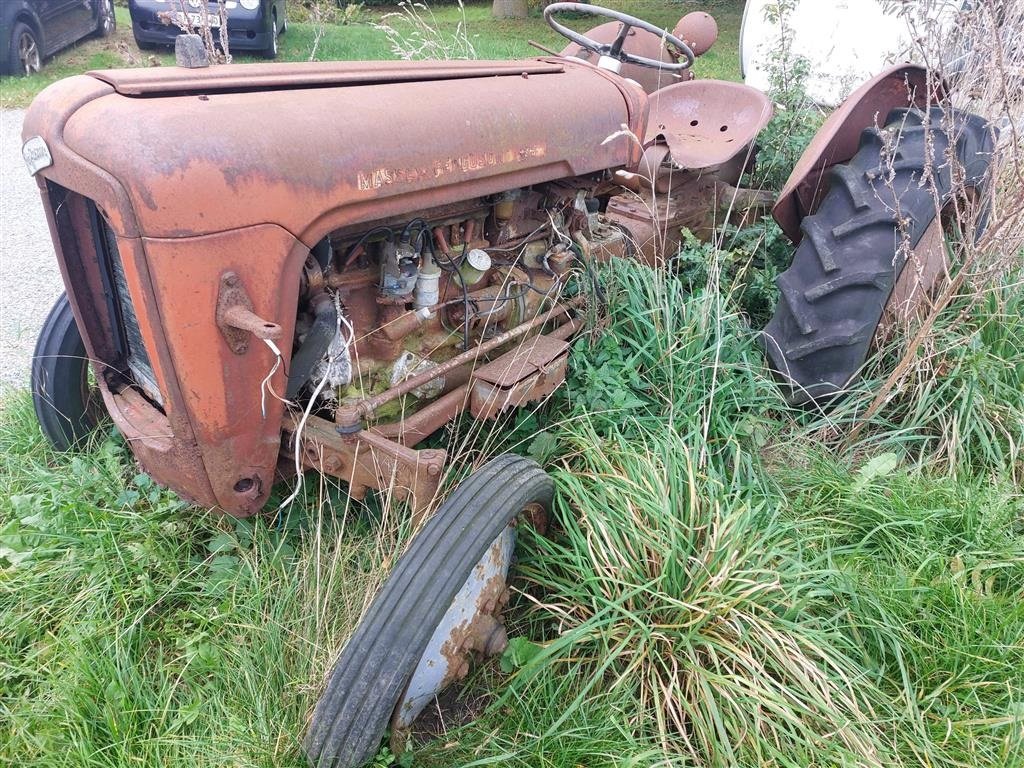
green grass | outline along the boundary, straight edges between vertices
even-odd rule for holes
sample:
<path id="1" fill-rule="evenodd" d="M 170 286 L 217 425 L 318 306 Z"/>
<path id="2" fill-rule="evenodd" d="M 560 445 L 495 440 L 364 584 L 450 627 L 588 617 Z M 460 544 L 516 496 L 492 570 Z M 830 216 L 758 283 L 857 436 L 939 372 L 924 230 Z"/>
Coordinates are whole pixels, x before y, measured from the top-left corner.
<path id="1" fill-rule="evenodd" d="M 909 379 L 850 446 L 842 439 L 894 361 L 885 349 L 853 395 L 829 415 L 791 411 L 764 370 L 753 333 L 775 300 L 769 277 L 781 259 L 776 229 L 760 225 L 725 239 L 725 251 L 688 241 L 670 273 L 619 262 L 601 272 L 610 311 L 602 333 L 574 344 L 568 382 L 541 410 L 520 412 L 496 427 L 465 421 L 437 438 L 472 458 L 512 448 L 543 458 L 558 487 L 550 537 L 522 533 L 509 621 L 518 652 L 473 672 L 473 722 L 446 721 L 444 735 L 416 747 L 413 764 L 430 768 L 494 765 L 552 768 L 648 766 L 920 766 L 947 768 L 1024 766 L 1024 313 L 1016 276 L 978 302 L 958 301 L 940 321 Z M 304 766 L 297 744 L 332 658 L 408 537 L 402 508 L 350 502 L 334 483 L 314 481 L 282 520 L 227 521 L 189 507 L 139 473 L 117 435 L 101 434 L 88 452 L 57 456 L 42 441 L 25 392 L 0 402 L 0 766 Z M 467 10 L 471 40 L 481 56 L 529 55 L 528 37 L 550 44 L 540 21 L 494 22 L 477 6 Z M 387 54 L 385 38 L 367 25 L 334 29 L 318 50 L 326 58 Z M 725 66 L 733 54 L 737 4 L 722 4 L 734 25 L 700 66 Z M 307 57 L 313 29 L 294 23 L 284 55 Z M 86 68 L 84 44 L 42 77 Z M 667 25 L 681 9 L 650 3 L 648 17 Z M 18 81 L 25 99 L 42 82 Z"/>
<path id="2" fill-rule="evenodd" d="M 574 347 L 568 384 L 542 412 L 517 416 L 516 429 L 477 436 L 467 449 L 497 451 L 517 442 L 537 453 L 536 430 L 558 488 L 552 537 L 522 536 L 511 620 L 512 632 L 534 644 L 510 675 L 491 664 L 477 671 L 475 695 L 489 691 L 479 720 L 449 723 L 445 737 L 416 748 L 415 765 L 614 766 L 857 765 L 1024 766 L 1024 497 L 1010 478 L 1021 457 L 1018 445 L 979 463 L 974 453 L 950 464 L 940 445 L 924 439 L 936 424 L 875 422 L 861 444 L 846 449 L 821 437 L 826 424 L 788 411 L 764 371 L 752 337 L 729 295 L 691 287 L 686 278 L 621 263 L 604 274 L 613 314 L 601 339 Z M 41 441 L 25 394 L 4 401 L 0 425 L 0 764 L 52 766 L 303 765 L 297 744 L 324 671 L 405 538 L 397 519 L 348 502 L 334 486 L 312 487 L 284 521 L 229 522 L 188 507 L 135 471 L 126 447 L 113 435 L 78 456 L 54 456 Z M 996 380 L 1017 375 L 1024 349 L 1002 347 L 987 369 Z M 1002 339 L 1024 328 L 997 304 L 979 306 L 972 323 L 1002 322 Z M 922 437 L 911 452 L 899 443 L 912 428 Z M 993 402 L 969 413 L 977 430 Z M 957 332 L 969 338 L 976 328 L 962 322 Z"/>
<path id="3" fill-rule="evenodd" d="M 0 429 L 1 549 L 5 564 L 0 579 L 0 763 L 7 765 L 300 765 L 295 748 L 310 691 L 327 657 L 317 654 L 323 643 L 339 642 L 376 576 L 383 551 L 362 545 L 380 535 L 356 521 L 363 534 L 340 537 L 333 521 L 322 524 L 311 535 L 300 532 L 316 520 L 290 519 L 282 532 L 261 523 L 223 523 L 191 509 L 135 471 L 123 443 L 109 438 L 78 457 L 54 457 L 38 439 L 28 399 L 21 395 L 5 402 Z"/>
<path id="4" fill-rule="evenodd" d="M 134 44 L 127 8 L 116 8 L 118 29 L 110 39 L 84 41 L 48 60 L 39 74 L 25 78 L 0 78 L 0 104 L 6 107 L 26 107 L 40 90 L 60 79 L 94 69 L 174 65 L 174 57 L 170 51 L 142 52 Z M 693 2 L 671 3 L 660 0 L 628 0 L 614 6 L 671 29 L 681 16 L 692 10 L 707 8 L 718 18 L 721 31 L 719 41 L 695 66 L 699 77 L 739 80 L 738 45 L 742 3 L 737 0 L 703 4 Z M 491 59 L 524 58 L 543 54 L 527 42 L 532 40 L 558 51 L 565 41 L 548 27 L 538 13 L 525 21 L 492 19 L 489 5 L 475 4 L 465 8 L 465 34 L 474 47 L 478 58 Z M 374 26 L 384 14 L 397 12 L 397 8 L 374 8 L 364 10 L 356 23 L 345 25 L 328 25 L 316 49 L 315 59 L 320 61 L 398 58 L 390 48 L 385 34 Z M 313 51 L 316 29 L 312 23 L 290 22 L 288 33 L 281 38 L 280 61 L 307 61 Z M 433 9 L 433 25 L 443 34 L 454 35 L 463 16 L 457 6 L 445 5 Z M 250 54 L 240 53 L 234 57 L 237 63 L 262 61 Z M 594 25 L 587 20 L 575 20 L 569 25 L 582 29 Z"/>

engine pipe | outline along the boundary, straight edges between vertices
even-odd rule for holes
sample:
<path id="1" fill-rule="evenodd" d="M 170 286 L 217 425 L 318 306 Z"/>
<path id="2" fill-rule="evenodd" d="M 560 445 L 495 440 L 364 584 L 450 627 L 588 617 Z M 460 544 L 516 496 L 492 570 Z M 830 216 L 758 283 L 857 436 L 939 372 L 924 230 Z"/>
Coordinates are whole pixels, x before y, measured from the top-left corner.
<path id="1" fill-rule="evenodd" d="M 335 419 L 337 431 L 341 434 L 353 434 L 362 430 L 362 421 L 384 405 L 451 371 L 475 360 L 481 355 L 491 351 L 511 341 L 581 305 L 585 297 L 581 295 L 557 305 L 541 315 L 519 325 L 444 362 L 406 380 L 373 397 L 343 406 L 337 410 Z"/>
<path id="2" fill-rule="evenodd" d="M 470 383 L 456 384 L 452 390 L 414 413 L 397 422 L 376 426 L 375 431 L 387 438 L 397 440 L 406 445 L 414 445 L 425 439 L 444 424 L 466 409 L 469 401 Z M 570 317 L 566 322 L 548 333 L 546 337 L 567 340 L 578 332 L 582 326 L 581 321 Z M 446 377 L 446 385 L 460 373 L 454 372 Z"/>
<path id="3" fill-rule="evenodd" d="M 338 325 L 337 309 L 331 296 L 325 292 L 321 292 L 311 299 L 314 317 L 314 321 L 301 346 L 292 358 L 286 391 L 286 399 L 292 400 L 309 380 L 316 365 L 326 354 L 331 343 L 337 333 Z"/>

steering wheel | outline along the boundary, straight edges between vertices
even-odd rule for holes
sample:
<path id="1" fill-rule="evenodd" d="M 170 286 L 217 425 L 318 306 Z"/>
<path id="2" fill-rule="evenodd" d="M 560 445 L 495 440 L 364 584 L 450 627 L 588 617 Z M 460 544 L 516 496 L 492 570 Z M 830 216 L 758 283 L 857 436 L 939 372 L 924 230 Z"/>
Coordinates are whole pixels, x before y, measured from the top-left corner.
<path id="1" fill-rule="evenodd" d="M 684 41 L 655 25 L 633 16 L 603 7 L 573 2 L 556 2 L 547 6 L 544 11 L 544 19 L 554 30 L 582 48 L 617 61 L 672 72 L 680 72 L 692 66 L 695 58 L 693 51 Z M 616 38 L 611 44 L 598 42 L 555 21 L 553 15 L 564 12 L 571 12 L 603 17 L 617 21 L 622 25 Z M 630 29 L 634 27 L 648 32 L 662 39 L 680 52 L 684 61 L 669 63 L 632 54 L 622 50 Z"/>

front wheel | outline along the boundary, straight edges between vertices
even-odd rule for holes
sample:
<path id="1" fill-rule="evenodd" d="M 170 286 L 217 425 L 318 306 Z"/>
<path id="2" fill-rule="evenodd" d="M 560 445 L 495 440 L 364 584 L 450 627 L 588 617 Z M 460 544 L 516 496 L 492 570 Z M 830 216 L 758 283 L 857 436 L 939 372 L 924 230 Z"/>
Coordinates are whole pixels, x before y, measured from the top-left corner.
<path id="1" fill-rule="evenodd" d="M 471 651 L 489 655 L 503 651 L 506 640 L 499 615 L 506 595 L 505 581 L 515 542 L 515 525 L 520 514 L 532 521 L 545 519 L 553 494 L 553 481 L 535 462 L 508 453 L 493 460 L 462 482 L 411 542 L 342 651 L 313 714 L 304 745 L 310 764 L 322 768 L 356 768 L 373 756 L 389 723 L 394 730 L 405 729 L 440 690 L 466 674 Z"/>
<path id="2" fill-rule="evenodd" d="M 57 450 L 66 451 L 85 442 L 99 424 L 103 411 L 101 398 L 97 388 L 90 385 L 87 353 L 66 294 L 62 294 L 49 313 L 38 338 L 31 365 L 31 388 L 35 412 L 44 435 Z"/>
<path id="3" fill-rule="evenodd" d="M 279 31 L 276 13 L 274 13 L 271 19 L 270 40 L 267 46 L 262 52 L 263 59 L 276 59 L 279 49 Z"/>
<path id="4" fill-rule="evenodd" d="M 96 36 L 103 38 L 108 37 L 113 34 L 116 29 L 116 18 L 114 9 L 113 0 L 101 0 L 100 7 L 101 8 L 97 24 Z"/>
<path id="5" fill-rule="evenodd" d="M 21 21 L 13 26 L 9 55 L 8 70 L 13 75 L 30 75 L 40 72 L 42 64 L 42 54 L 37 34 L 31 27 Z"/>
<path id="6" fill-rule="evenodd" d="M 993 141 L 988 125 L 981 117 L 935 106 L 928 113 L 917 109 L 894 109 L 883 127 L 864 130 L 859 150 L 849 162 L 833 167 L 830 188 L 817 210 L 800 222 L 803 235 L 790 267 L 777 278 L 781 301 L 761 336 L 768 361 L 792 404 L 824 404 L 844 391 L 858 377 L 909 254 L 953 197 L 969 190 L 980 192 L 987 181 Z M 958 184 L 946 158 L 954 158 L 963 175 Z"/>

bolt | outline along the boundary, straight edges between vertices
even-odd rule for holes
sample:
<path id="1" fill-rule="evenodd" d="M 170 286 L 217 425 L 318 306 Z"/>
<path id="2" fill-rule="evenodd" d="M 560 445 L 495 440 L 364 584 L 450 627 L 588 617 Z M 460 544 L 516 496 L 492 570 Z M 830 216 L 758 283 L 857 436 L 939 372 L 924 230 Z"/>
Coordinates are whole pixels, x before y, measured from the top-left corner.
<path id="1" fill-rule="evenodd" d="M 434 463 L 432 463 L 427 466 L 427 471 L 430 476 L 438 476 L 441 471 L 441 465 Z"/>
<path id="2" fill-rule="evenodd" d="M 499 624 L 493 631 L 488 638 L 485 644 L 483 651 L 486 656 L 496 656 L 504 652 L 508 645 L 508 637 L 504 626 Z"/>
<path id="3" fill-rule="evenodd" d="M 339 469 L 341 462 L 339 458 L 335 455 L 331 455 L 326 458 L 325 463 L 325 468 L 330 471 L 335 471 Z"/>

